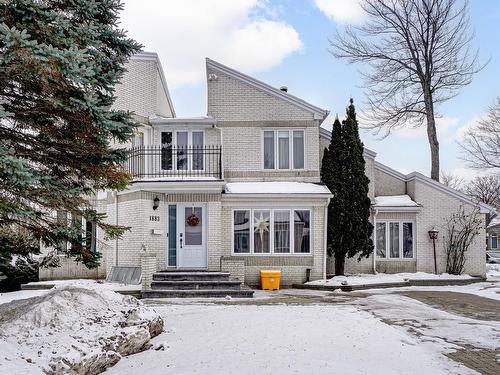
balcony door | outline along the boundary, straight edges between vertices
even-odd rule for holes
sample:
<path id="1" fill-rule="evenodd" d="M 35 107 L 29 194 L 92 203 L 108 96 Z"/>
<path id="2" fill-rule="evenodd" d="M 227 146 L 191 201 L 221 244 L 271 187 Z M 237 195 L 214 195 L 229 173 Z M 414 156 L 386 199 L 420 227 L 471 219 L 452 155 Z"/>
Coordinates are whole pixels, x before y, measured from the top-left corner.
<path id="1" fill-rule="evenodd" d="M 196 131 L 180 130 L 178 131 L 165 131 L 161 132 L 161 144 L 162 148 L 161 163 L 161 170 L 190 171 L 204 171 L 204 131 Z"/>
<path id="2" fill-rule="evenodd" d="M 192 203 L 186 204 L 177 204 L 177 267 L 185 269 L 207 269 L 207 235 L 206 230 L 207 226 L 206 219 L 206 204 L 200 203 Z"/>

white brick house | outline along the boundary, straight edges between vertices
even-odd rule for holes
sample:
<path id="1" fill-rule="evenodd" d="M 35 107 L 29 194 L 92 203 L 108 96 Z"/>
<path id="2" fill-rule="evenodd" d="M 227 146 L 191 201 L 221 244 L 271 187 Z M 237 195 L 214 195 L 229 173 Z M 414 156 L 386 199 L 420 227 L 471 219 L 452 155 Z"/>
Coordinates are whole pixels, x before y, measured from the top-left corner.
<path id="1" fill-rule="evenodd" d="M 227 271 L 249 285 L 258 285 L 260 269 L 278 269 L 282 271 L 282 283 L 288 285 L 326 277 L 334 267 L 326 254 L 326 212 L 331 194 L 320 182 L 320 159 L 329 141 L 329 134 L 321 125 L 329 113 L 292 95 L 282 89 L 277 89 L 212 60 L 206 59 L 208 116 L 193 118 L 177 118 L 158 57 L 151 53 L 141 53 L 130 60 L 128 71 L 117 90 L 116 108 L 134 111 L 141 124 L 133 141 L 131 155 L 126 167 L 134 179 L 128 189 L 121 192 L 102 192 L 97 198 L 96 208 L 106 213 L 109 223 L 131 227 L 121 240 L 107 242 L 97 230 L 97 250 L 103 254 L 103 265 L 96 275 L 66 261 L 65 268 L 40 271 L 40 278 L 96 277 L 108 274 L 113 266 L 140 266 L 145 255 L 156 260 L 156 270 L 196 269 L 212 271 Z M 365 149 L 366 171 L 369 178 L 378 258 L 347 262 L 347 272 L 398 271 L 433 271 L 433 258 L 427 232 L 431 227 L 440 225 L 447 214 L 462 206 L 475 206 L 467 197 L 417 173 L 405 175 L 375 161 L 376 153 Z M 484 252 L 485 233 L 482 232 L 468 257 L 466 272 L 475 275 L 485 275 Z M 379 198 L 385 196 L 398 196 L 405 204 L 392 207 L 386 204 L 399 198 Z M 438 269 L 444 271 L 444 253 L 439 246 Z M 481 205 L 481 212 L 485 213 L 491 208 Z"/>

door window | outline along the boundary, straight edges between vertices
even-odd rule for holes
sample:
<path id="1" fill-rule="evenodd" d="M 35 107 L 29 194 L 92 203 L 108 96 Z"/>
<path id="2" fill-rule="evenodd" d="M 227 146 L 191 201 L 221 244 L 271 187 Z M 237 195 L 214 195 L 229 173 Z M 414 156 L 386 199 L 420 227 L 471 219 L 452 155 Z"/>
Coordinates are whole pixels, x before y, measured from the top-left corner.
<path id="1" fill-rule="evenodd" d="M 202 245 L 203 235 L 202 230 L 203 226 L 202 217 L 202 207 L 185 207 L 185 246 L 197 246 Z"/>

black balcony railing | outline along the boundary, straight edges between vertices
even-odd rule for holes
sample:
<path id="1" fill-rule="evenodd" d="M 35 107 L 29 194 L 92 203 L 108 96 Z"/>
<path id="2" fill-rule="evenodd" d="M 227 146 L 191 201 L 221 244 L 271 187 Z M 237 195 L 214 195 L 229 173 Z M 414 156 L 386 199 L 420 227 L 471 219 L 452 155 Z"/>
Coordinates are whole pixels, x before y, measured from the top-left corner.
<path id="1" fill-rule="evenodd" d="M 125 166 L 126 171 L 135 179 L 160 178 L 184 179 L 207 178 L 222 179 L 222 146 L 218 145 L 212 146 L 145 146 L 135 147 L 129 150 L 129 156 Z"/>

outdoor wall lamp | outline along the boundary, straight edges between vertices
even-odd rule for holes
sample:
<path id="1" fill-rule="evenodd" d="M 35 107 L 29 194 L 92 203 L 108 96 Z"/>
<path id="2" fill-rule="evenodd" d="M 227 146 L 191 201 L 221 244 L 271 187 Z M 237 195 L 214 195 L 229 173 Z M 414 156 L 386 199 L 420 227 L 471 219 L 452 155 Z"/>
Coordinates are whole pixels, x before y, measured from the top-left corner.
<path id="1" fill-rule="evenodd" d="M 436 241 L 438 238 L 439 231 L 433 227 L 432 229 L 428 231 L 429 237 L 432 241 L 433 242 L 433 246 L 434 262 L 435 274 L 437 274 L 437 269 L 436 250 Z"/>
<path id="2" fill-rule="evenodd" d="M 156 210 L 159 206 L 160 202 L 160 198 L 159 200 L 158 196 L 156 196 L 153 201 L 153 210 Z"/>

